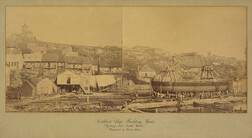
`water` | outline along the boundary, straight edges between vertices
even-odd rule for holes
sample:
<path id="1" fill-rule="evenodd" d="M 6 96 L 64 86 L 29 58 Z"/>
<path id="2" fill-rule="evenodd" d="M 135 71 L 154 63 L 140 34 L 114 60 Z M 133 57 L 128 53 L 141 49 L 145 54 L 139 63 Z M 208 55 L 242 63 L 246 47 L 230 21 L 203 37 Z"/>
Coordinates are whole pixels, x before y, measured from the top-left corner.
<path id="1" fill-rule="evenodd" d="M 241 102 L 237 102 L 223 103 L 215 104 L 200 106 L 189 105 L 177 107 L 178 106 L 168 106 L 156 108 L 139 109 L 141 110 L 141 111 L 153 113 L 157 112 L 160 113 L 246 113 L 247 111 L 246 103 L 239 101 Z"/>

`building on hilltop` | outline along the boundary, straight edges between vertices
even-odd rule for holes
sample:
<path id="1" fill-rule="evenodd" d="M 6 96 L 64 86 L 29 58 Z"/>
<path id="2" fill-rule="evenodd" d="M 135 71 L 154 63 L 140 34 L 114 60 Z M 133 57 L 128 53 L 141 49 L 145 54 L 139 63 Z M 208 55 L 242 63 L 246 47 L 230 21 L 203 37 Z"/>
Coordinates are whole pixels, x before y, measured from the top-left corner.
<path id="1" fill-rule="evenodd" d="M 33 34 L 33 32 L 29 30 L 27 25 L 25 23 L 22 27 L 22 33 L 20 35 L 24 42 L 36 42 L 36 38 Z"/>

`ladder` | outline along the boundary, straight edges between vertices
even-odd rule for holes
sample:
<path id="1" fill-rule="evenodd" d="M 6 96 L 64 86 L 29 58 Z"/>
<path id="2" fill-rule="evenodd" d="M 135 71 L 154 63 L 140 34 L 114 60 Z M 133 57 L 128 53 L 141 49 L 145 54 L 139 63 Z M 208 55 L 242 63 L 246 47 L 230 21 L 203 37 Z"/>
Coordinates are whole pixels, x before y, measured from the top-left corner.
<path id="1" fill-rule="evenodd" d="M 82 89 L 84 93 L 89 93 L 90 91 L 89 83 L 83 79 L 80 79 L 80 84 L 79 82 L 81 89 Z M 87 88 L 87 89 L 86 90 L 86 88 Z"/>

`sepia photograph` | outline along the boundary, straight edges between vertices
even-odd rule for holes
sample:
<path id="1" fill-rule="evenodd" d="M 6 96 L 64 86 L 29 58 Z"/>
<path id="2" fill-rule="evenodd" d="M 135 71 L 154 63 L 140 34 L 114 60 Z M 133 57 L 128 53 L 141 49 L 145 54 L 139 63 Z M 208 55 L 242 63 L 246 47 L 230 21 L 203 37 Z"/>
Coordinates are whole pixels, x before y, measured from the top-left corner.
<path id="1" fill-rule="evenodd" d="M 24 7 L 20 6 L 6 6 L 5 13 L 5 112 L 16 113 L 221 113 L 247 113 L 247 105 L 248 101 L 247 94 L 248 89 L 247 74 L 247 7 L 243 6 L 224 7 L 218 6 L 158 7 L 77 7 L 57 6 L 53 7 L 35 6 Z"/>

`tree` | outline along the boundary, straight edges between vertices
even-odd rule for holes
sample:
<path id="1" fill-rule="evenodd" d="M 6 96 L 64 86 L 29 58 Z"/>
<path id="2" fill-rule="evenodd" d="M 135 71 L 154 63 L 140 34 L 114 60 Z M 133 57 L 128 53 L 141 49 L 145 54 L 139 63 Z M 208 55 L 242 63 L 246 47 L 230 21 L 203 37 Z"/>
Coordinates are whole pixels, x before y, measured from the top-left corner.
<path id="1" fill-rule="evenodd" d="M 11 81 L 10 86 L 15 89 L 20 87 L 21 85 L 22 87 L 23 82 L 22 81 L 20 72 L 14 71 L 16 72 L 11 72 L 11 76 L 14 76 L 12 77 L 11 77 Z"/>

